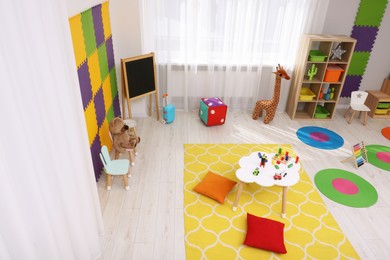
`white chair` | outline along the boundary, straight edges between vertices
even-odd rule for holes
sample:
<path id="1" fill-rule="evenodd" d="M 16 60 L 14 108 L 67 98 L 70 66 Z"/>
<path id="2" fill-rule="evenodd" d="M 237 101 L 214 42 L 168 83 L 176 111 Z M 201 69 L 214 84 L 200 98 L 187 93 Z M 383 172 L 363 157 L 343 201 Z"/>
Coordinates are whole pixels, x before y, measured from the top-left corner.
<path id="1" fill-rule="evenodd" d="M 126 191 L 127 190 L 129 190 L 128 179 L 129 176 L 130 178 L 129 165 L 129 160 L 127 159 L 123 159 L 111 160 L 108 150 L 106 146 L 102 146 L 100 156 L 100 158 L 104 166 L 104 171 L 106 174 L 106 186 L 107 190 L 111 190 L 111 180 L 112 176 L 121 175 L 123 175 L 123 179 Z"/>
<path id="2" fill-rule="evenodd" d="M 365 102 L 368 95 L 368 93 L 364 91 L 354 91 L 352 92 L 351 93 L 351 101 L 350 106 L 344 115 L 344 117 L 346 117 L 349 111 L 353 110 L 352 111 L 351 115 L 348 121 L 349 125 L 351 123 L 355 115 L 355 111 L 359 111 L 359 114 L 358 118 L 360 119 L 362 112 L 364 113 L 364 119 L 363 124 L 366 125 L 367 116 L 367 112 L 369 112 L 370 108 L 365 105 Z"/>

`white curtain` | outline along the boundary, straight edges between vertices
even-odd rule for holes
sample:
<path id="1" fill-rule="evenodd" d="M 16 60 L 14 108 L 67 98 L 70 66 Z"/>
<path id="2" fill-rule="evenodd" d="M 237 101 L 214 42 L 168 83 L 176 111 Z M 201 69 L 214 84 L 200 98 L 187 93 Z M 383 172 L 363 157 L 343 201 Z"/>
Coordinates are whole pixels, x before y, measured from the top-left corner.
<path id="1" fill-rule="evenodd" d="M 100 236 L 103 232 L 103 226 L 96 182 L 94 176 L 76 71 L 66 8 L 63 0 L 46 0 L 24 1 L 16 0 L 3 2 L 0 11 L 0 80 L 0 109 L 1 113 L 0 146 L 0 259 L 97 259 L 100 254 Z"/>
<path id="2" fill-rule="evenodd" d="M 159 71 L 159 84 L 162 91 L 167 91 L 173 103 L 179 108 L 190 110 L 198 107 L 200 97 L 220 96 L 232 108 L 245 109 L 252 108 L 257 99 L 271 98 L 273 93 L 274 78 L 270 73 L 279 63 L 291 72 L 293 67 L 300 40 L 302 34 L 321 32 L 329 0 L 169 0 L 141 0 L 141 25 L 143 53 L 156 52 Z M 288 95 L 288 89 L 281 89 L 284 95 Z"/>

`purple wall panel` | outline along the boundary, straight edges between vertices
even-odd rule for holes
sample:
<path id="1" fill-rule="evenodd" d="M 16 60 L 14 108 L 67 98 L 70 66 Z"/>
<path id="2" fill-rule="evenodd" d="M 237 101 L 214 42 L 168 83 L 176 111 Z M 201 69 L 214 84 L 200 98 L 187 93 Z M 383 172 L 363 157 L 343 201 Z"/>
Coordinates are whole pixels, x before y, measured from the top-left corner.
<path id="1" fill-rule="evenodd" d="M 102 19 L 101 5 L 99 5 L 92 8 L 92 12 L 94 27 L 96 43 L 96 46 L 99 47 L 104 41 L 104 33 Z"/>
<path id="2" fill-rule="evenodd" d="M 352 29 L 351 37 L 357 39 L 357 42 L 355 47 L 355 51 L 366 51 L 371 52 L 379 29 L 377 27 L 361 26 L 353 26 L 353 31 Z"/>
<path id="3" fill-rule="evenodd" d="M 106 49 L 108 64 L 109 71 L 111 71 L 112 67 L 113 69 L 115 65 L 114 56 L 113 46 L 112 37 L 109 37 L 106 42 Z"/>
<path id="4" fill-rule="evenodd" d="M 113 106 L 115 117 L 116 117 L 121 115 L 120 104 L 119 99 L 119 95 L 117 94 L 114 98 L 113 102 Z"/>
<path id="5" fill-rule="evenodd" d="M 101 87 L 98 92 L 96 94 L 94 98 L 94 103 L 95 107 L 96 117 L 99 129 L 101 127 L 105 119 L 106 114 L 105 110 L 106 111 L 104 103 L 103 91 Z"/>
<path id="6" fill-rule="evenodd" d="M 344 86 L 342 90 L 341 97 L 349 97 L 351 96 L 351 92 L 354 91 L 359 90 L 359 88 L 362 78 L 362 76 L 357 76 L 347 75 L 345 81 Z"/>
<path id="7" fill-rule="evenodd" d="M 91 85 L 89 71 L 87 62 L 85 62 L 78 68 L 77 73 L 78 73 L 79 85 L 81 93 L 83 105 L 84 111 L 92 98 L 92 87 Z"/>
<path id="8" fill-rule="evenodd" d="M 103 165 L 100 159 L 99 153 L 100 155 L 101 144 L 100 139 L 98 135 L 97 134 L 90 148 L 93 165 L 96 180 L 97 182 L 101 174 L 101 170 L 103 169 Z"/>

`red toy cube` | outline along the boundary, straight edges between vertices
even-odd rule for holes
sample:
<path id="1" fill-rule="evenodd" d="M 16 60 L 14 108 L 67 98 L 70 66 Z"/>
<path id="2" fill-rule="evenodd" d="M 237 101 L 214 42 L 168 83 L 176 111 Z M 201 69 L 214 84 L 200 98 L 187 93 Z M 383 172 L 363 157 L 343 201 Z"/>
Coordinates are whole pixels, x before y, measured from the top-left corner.
<path id="1" fill-rule="evenodd" d="M 220 125 L 225 123 L 226 116 L 227 110 L 227 105 L 222 102 L 220 98 L 214 97 L 216 98 L 202 98 L 200 102 L 199 115 L 201 119 L 207 126 Z"/>

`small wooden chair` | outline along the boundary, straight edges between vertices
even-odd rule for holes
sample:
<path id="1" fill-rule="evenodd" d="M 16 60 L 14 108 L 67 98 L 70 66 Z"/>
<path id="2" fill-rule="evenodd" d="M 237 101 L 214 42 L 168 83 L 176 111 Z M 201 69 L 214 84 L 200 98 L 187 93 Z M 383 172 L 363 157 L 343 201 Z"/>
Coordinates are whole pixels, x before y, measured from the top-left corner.
<path id="1" fill-rule="evenodd" d="M 356 111 L 359 111 L 359 115 L 358 118 L 360 119 L 362 112 L 364 113 L 364 119 L 363 124 L 366 125 L 367 116 L 367 112 L 371 112 L 370 108 L 365 105 L 365 100 L 367 99 L 368 93 L 364 91 L 352 91 L 351 94 L 351 101 L 350 106 L 344 115 L 345 118 L 347 114 L 351 109 L 352 111 L 351 115 L 348 121 L 349 125 L 351 123 L 354 117 Z"/>
<path id="2" fill-rule="evenodd" d="M 102 146 L 100 156 L 100 158 L 104 166 L 104 171 L 106 174 L 106 186 L 107 190 L 111 190 L 111 180 L 112 176 L 121 175 L 123 175 L 123 179 L 126 191 L 127 190 L 129 190 L 128 179 L 129 176 L 130 178 L 129 165 L 129 160 L 127 159 L 121 159 L 111 160 L 108 150 L 106 146 Z"/>
<path id="3" fill-rule="evenodd" d="M 137 154 L 134 147 L 134 149 L 132 149 L 128 148 L 130 149 L 125 149 L 127 153 L 128 151 L 130 165 L 133 166 L 135 165 L 135 155 Z M 115 160 L 116 159 L 118 159 L 120 154 L 120 152 L 115 149 L 114 150 L 115 155 L 114 153 Z M 110 138 L 113 142 L 113 139 L 111 133 L 109 133 Z"/>

